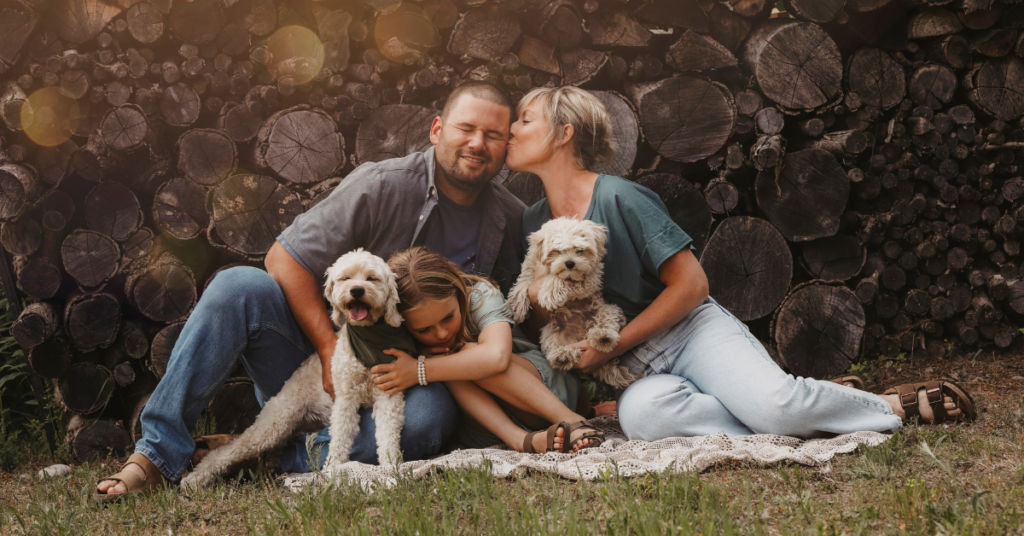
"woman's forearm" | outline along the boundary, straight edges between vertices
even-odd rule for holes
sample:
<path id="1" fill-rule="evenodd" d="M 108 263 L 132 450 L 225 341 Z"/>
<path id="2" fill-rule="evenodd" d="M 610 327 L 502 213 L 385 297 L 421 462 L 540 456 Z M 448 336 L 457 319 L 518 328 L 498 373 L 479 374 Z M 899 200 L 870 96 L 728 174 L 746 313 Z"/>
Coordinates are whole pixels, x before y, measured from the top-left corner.
<path id="1" fill-rule="evenodd" d="M 652 303 L 620 332 L 620 340 L 614 351 L 609 355 L 609 359 L 622 354 L 654 336 L 665 331 L 683 319 L 708 297 L 708 284 L 706 276 L 695 256 L 687 249 L 671 257 L 662 264 L 659 275 L 666 287 Z"/>

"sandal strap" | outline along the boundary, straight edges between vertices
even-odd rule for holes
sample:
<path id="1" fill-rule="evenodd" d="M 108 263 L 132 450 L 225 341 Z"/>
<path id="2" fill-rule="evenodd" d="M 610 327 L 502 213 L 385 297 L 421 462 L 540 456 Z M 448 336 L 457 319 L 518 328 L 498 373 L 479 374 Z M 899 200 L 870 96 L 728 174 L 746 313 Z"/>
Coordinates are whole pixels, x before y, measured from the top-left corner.
<path id="1" fill-rule="evenodd" d="M 564 422 L 559 422 L 554 424 L 547 429 L 546 442 L 546 452 L 556 451 L 557 452 L 564 453 L 569 434 L 567 431 L 567 424 Z M 563 443 L 561 449 L 554 449 L 554 440 L 556 437 L 556 431 L 561 428 L 563 431 Z"/>
<path id="2" fill-rule="evenodd" d="M 163 482 L 163 476 L 152 462 L 141 453 L 133 453 L 121 467 L 117 473 L 100 479 L 97 483 L 107 480 L 112 480 L 120 482 L 124 484 L 127 492 L 143 491 L 159 487 Z M 144 473 L 146 477 L 140 477 L 136 474 L 125 470 L 126 466 L 134 464 L 140 467 Z"/>
<path id="3" fill-rule="evenodd" d="M 898 385 L 888 390 L 883 394 L 894 394 L 898 395 L 901 406 L 904 410 L 906 419 L 916 416 L 920 416 L 919 399 L 919 391 L 925 389 L 927 403 L 931 408 L 934 415 L 931 423 L 935 424 L 955 420 L 946 410 L 944 403 L 944 396 L 951 396 L 964 416 L 975 415 L 972 401 L 964 399 L 959 393 L 967 393 L 951 382 L 943 380 L 931 380 L 924 382 Z"/>
<path id="4" fill-rule="evenodd" d="M 563 448 L 568 445 L 574 445 L 584 440 L 591 439 L 591 444 L 586 448 L 593 448 L 601 445 L 605 441 L 605 437 L 602 431 L 593 426 L 587 419 L 569 424 L 565 433 L 565 437 L 563 443 Z M 584 430 L 584 433 L 574 440 L 571 440 L 572 433 L 579 430 Z"/>

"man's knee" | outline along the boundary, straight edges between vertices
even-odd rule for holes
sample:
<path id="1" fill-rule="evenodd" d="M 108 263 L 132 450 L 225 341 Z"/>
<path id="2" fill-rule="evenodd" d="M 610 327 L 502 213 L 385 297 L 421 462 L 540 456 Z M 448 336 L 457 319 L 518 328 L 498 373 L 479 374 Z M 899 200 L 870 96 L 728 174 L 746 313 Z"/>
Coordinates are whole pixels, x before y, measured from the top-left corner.
<path id="1" fill-rule="evenodd" d="M 427 385 L 414 387 L 406 392 L 405 409 L 405 424 L 403 430 L 403 434 L 409 441 L 425 447 L 438 448 L 449 438 L 456 428 L 458 416 L 458 408 L 453 398 L 443 384 L 438 381 Z"/>
<path id="2" fill-rule="evenodd" d="M 284 299 L 283 293 L 275 280 L 266 272 L 257 268 L 246 266 L 238 266 L 217 272 L 204 291 L 201 301 L 202 305 L 209 307 L 223 306 L 230 307 L 235 310 L 250 299 L 257 303 L 264 303 L 268 300 Z"/>

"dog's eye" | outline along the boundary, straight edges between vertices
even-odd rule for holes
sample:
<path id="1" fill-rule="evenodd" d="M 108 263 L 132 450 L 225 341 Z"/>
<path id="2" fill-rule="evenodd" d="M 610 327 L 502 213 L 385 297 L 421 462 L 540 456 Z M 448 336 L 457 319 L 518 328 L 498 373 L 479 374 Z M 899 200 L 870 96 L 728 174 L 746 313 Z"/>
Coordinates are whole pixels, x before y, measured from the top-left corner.
<path id="1" fill-rule="evenodd" d="M 368 276 L 367 279 L 368 282 L 377 282 L 378 280 L 378 278 L 374 276 Z"/>
<path id="2" fill-rule="evenodd" d="M 350 278 L 346 276 L 342 276 L 340 280 L 342 281 L 346 281 L 350 279 Z"/>
<path id="3" fill-rule="evenodd" d="M 586 251 L 586 249 L 584 248 L 578 248 L 576 252 L 579 254 L 584 254 Z"/>

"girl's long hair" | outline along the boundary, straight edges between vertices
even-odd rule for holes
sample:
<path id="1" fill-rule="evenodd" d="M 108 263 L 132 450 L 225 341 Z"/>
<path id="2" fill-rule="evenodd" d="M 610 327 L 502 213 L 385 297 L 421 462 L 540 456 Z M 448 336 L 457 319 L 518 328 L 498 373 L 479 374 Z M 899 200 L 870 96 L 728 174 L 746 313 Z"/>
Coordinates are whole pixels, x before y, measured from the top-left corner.
<path id="1" fill-rule="evenodd" d="M 393 254 L 387 263 L 395 276 L 399 297 L 398 312 L 404 316 L 406 312 L 419 307 L 427 300 L 442 301 L 454 297 L 459 305 L 462 319 L 461 328 L 451 351 L 455 351 L 467 342 L 474 341 L 479 334 L 470 314 L 470 292 L 481 292 L 473 286 L 480 282 L 486 282 L 497 290 L 497 285 L 485 278 L 465 273 L 446 259 L 424 247 L 418 246 Z"/>

